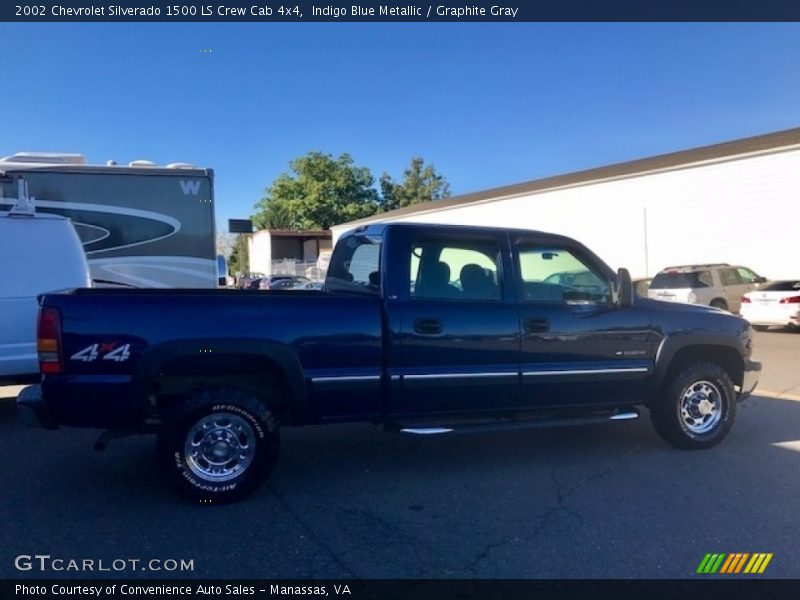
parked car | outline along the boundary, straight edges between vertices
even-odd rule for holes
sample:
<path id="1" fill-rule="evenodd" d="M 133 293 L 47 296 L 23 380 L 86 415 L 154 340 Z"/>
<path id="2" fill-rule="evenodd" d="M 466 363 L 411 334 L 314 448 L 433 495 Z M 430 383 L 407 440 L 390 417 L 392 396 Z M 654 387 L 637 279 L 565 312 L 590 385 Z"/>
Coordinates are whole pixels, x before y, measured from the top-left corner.
<path id="1" fill-rule="evenodd" d="M 262 273 L 245 273 L 238 276 L 235 285 L 239 289 L 257 289 L 257 282 L 254 288 L 252 283 L 266 276 Z"/>
<path id="2" fill-rule="evenodd" d="M 114 437 L 131 433 L 157 433 L 157 456 L 167 480 L 190 498 L 216 503 L 235 500 L 256 489 L 267 478 L 278 458 L 279 427 L 360 421 L 381 424 L 391 431 L 417 435 L 435 435 L 461 431 L 512 430 L 549 425 L 612 422 L 637 419 L 639 406 L 647 406 L 655 429 L 669 443 L 681 449 L 705 449 L 720 443 L 734 423 L 738 402 L 753 391 L 762 365 L 751 360 L 754 335 L 749 323 L 740 317 L 706 307 L 665 303 L 635 297 L 627 270 L 613 271 L 585 246 L 570 238 L 533 231 L 407 223 L 370 224 L 343 235 L 335 247 L 323 292 L 229 294 L 226 290 L 81 290 L 42 296 L 38 335 L 43 381 L 28 388 L 17 398 L 18 409 L 49 427 L 61 425 L 107 429 L 95 445 L 100 450 Z M 544 282 L 550 274 L 578 268 L 592 272 L 598 284 L 584 290 Z M 457 273 L 461 286 L 442 294 Z"/>
<path id="3" fill-rule="evenodd" d="M 310 280 L 303 277 L 287 275 L 275 275 L 263 278 L 259 280 L 257 288 L 263 290 L 288 289 L 291 289 L 301 282 L 309 282 Z"/>
<path id="4" fill-rule="evenodd" d="M 647 298 L 652 278 L 641 278 L 639 279 L 634 279 L 632 283 L 633 283 L 634 290 L 637 295 L 642 298 Z"/>
<path id="5" fill-rule="evenodd" d="M 217 269 L 217 281 L 218 287 L 226 288 L 228 284 L 228 275 L 229 277 L 227 262 L 226 258 L 222 255 L 217 255 L 216 259 Z"/>
<path id="6" fill-rule="evenodd" d="M 757 329 L 763 330 L 771 326 L 786 326 L 796 328 L 800 327 L 800 279 L 768 282 L 762 285 L 755 290 L 744 295 L 741 299 L 741 316 L 748 320 Z"/>
<path id="7" fill-rule="evenodd" d="M 570 271 L 551 274 L 543 280 L 543 283 L 557 285 L 562 287 L 591 292 L 595 292 L 601 290 L 604 284 L 600 278 L 589 270 L 582 269 L 580 270 Z"/>
<path id="8" fill-rule="evenodd" d="M 736 313 L 740 310 L 740 300 L 744 294 L 756 288 L 758 284 L 766 282 L 766 278 L 760 276 L 747 267 L 719 263 L 668 267 L 659 272 L 653 279 L 648 290 L 648 297 L 657 300 L 706 305 Z"/>
<path id="9" fill-rule="evenodd" d="M 26 382 L 40 379 L 37 358 L 36 334 L 37 296 L 45 292 L 68 288 L 92 286 L 86 257 L 78 236 L 70 220 L 57 215 L 36 213 L 33 201 L 28 196 L 24 180 L 20 179 L 20 196 L 11 210 L 0 212 L 0 309 L 0 383 Z M 50 351 L 40 346 L 39 351 Z"/>

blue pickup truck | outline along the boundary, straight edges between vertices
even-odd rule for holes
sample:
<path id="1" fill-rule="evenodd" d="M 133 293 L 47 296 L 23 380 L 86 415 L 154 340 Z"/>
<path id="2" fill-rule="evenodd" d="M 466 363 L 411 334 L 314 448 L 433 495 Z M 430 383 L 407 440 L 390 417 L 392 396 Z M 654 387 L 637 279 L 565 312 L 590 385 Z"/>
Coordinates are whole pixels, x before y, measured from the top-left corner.
<path id="1" fill-rule="evenodd" d="M 81 289 L 41 296 L 37 342 L 43 382 L 22 392 L 17 405 L 45 427 L 72 426 L 104 429 L 96 447 L 101 448 L 116 435 L 156 432 L 159 461 L 167 478 L 182 492 L 195 499 L 223 502 L 237 499 L 257 488 L 268 476 L 278 456 L 280 426 L 369 421 L 401 433 L 431 434 L 635 419 L 640 405 L 648 408 L 656 431 L 668 442 L 683 449 L 709 448 L 724 439 L 733 424 L 737 403 L 754 389 L 762 365 L 751 360 L 753 332 L 746 320 L 718 309 L 637 298 L 626 270 L 614 272 L 586 247 L 567 237 L 525 230 L 390 223 L 361 227 L 341 237 L 334 251 L 323 291 L 154 290 Z"/>

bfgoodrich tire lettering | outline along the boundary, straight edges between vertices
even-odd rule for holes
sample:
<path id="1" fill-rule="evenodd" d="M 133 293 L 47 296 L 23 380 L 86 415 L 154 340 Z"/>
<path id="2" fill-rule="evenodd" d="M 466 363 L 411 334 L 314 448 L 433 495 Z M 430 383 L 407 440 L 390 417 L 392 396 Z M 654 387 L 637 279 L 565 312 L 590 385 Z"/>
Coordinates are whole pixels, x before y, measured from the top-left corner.
<path id="1" fill-rule="evenodd" d="M 277 422 L 263 402 L 244 392 L 234 388 L 221 387 L 203 390 L 188 399 L 180 415 L 163 426 L 157 441 L 159 462 L 166 478 L 179 492 L 195 500 L 211 503 L 224 503 L 239 499 L 256 489 L 268 476 L 273 468 L 278 455 L 279 441 Z"/>
<path id="2" fill-rule="evenodd" d="M 651 417 L 654 427 L 661 437 L 674 446 L 683 449 L 704 449 L 717 445 L 727 434 L 734 423 L 737 405 L 734 387 L 729 374 L 719 365 L 712 363 L 699 363 L 685 366 L 666 381 L 660 397 L 651 405 Z"/>

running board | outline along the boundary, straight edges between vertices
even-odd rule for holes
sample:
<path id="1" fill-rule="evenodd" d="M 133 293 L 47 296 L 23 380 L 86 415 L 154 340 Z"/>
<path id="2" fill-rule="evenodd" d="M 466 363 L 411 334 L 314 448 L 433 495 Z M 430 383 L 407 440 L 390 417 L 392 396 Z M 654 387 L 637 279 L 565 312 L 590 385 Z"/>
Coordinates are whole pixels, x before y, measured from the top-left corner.
<path id="1" fill-rule="evenodd" d="M 428 425 L 404 423 L 386 423 L 386 430 L 415 435 L 437 435 L 451 433 L 468 433 L 537 428 L 542 427 L 567 426 L 603 423 L 610 421 L 621 421 L 634 420 L 639 417 L 638 411 L 632 409 L 607 414 L 577 417 L 548 418 L 544 419 L 510 419 L 476 422 L 464 421 L 448 423 L 447 425 Z"/>

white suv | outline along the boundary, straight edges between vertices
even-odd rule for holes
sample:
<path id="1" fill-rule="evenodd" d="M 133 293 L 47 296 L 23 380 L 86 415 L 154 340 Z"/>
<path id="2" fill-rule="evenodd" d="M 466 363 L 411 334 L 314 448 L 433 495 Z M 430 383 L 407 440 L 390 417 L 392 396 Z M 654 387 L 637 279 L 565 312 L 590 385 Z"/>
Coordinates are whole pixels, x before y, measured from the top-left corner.
<path id="1" fill-rule="evenodd" d="M 20 383 L 37 380 L 39 371 L 37 358 L 36 325 L 38 308 L 37 295 L 59 289 L 92 286 L 86 258 L 79 238 L 70 220 L 60 216 L 48 214 L 36 214 L 31 198 L 27 196 L 27 188 L 21 178 L 19 198 L 0 198 L 0 205 L 15 203 L 11 210 L 0 211 L 0 273 L 2 277 L 0 288 L 0 385 L 7 383 Z"/>
<path id="2" fill-rule="evenodd" d="M 648 292 L 648 298 L 659 300 L 697 304 L 703 304 L 738 313 L 742 295 L 756 288 L 758 284 L 765 282 L 765 278 L 760 276 L 750 269 L 742 266 L 733 266 L 726 263 L 693 265 L 667 267 L 658 273 L 651 282 Z"/>

